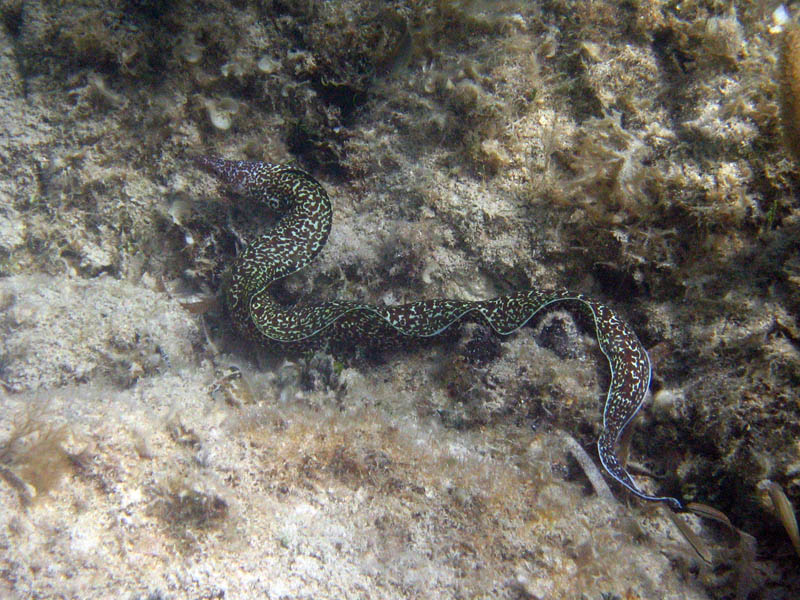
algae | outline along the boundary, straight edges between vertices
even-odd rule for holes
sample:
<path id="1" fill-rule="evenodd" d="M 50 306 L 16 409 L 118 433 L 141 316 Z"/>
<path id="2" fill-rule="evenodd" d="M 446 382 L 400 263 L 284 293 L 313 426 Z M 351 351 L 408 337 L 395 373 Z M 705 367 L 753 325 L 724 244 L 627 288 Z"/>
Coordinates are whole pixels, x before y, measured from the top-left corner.
<path id="1" fill-rule="evenodd" d="M 253 597 L 663 597 L 668 598 L 789 597 L 798 584 L 794 549 L 757 485 L 769 478 L 799 507 L 800 276 L 798 167 L 781 142 L 778 42 L 768 10 L 753 2 L 455 1 L 202 3 L 67 2 L 0 2 L 0 157 L 0 441 L 13 435 L 12 417 L 43 403 L 70 435 L 55 444 L 74 459 L 38 502 L 26 506 L 13 482 L 0 481 L 3 596 Z M 315 267 L 286 281 L 280 294 L 289 302 L 309 297 L 394 302 L 437 296 L 484 298 L 534 283 L 580 290 L 614 305 L 639 334 L 654 360 L 653 405 L 641 416 L 630 459 L 649 458 L 639 478 L 648 487 L 714 506 L 756 540 L 757 551 L 693 521 L 717 566 L 704 567 L 666 520 L 635 504 L 624 507 L 594 493 L 558 436 L 562 429 L 587 449 L 596 435 L 603 378 L 584 322 L 554 316 L 495 348 L 475 329 L 427 350 L 288 357 L 266 355 L 233 339 L 223 314 L 189 315 L 179 303 L 213 296 L 238 248 L 271 221 L 235 198 L 220 204 L 210 182 L 187 166 L 198 153 L 299 163 L 322 181 L 335 203 L 336 220 L 328 246 Z M 222 128 L 215 126 L 209 108 L 237 108 Z"/>

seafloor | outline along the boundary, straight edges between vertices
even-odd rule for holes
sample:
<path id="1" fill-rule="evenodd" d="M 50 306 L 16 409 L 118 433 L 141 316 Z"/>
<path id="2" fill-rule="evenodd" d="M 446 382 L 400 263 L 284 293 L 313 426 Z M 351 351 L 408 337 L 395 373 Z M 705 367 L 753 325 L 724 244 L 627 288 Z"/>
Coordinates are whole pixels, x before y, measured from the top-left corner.
<path id="1" fill-rule="evenodd" d="M 767 479 L 800 506 L 800 168 L 782 144 L 776 64 L 780 40 L 769 3 L 706 1 L 219 1 L 205 2 L 1 0 L 0 13 L 0 594 L 3 598 L 266 599 L 387 598 L 774 599 L 799 597 L 798 559 L 769 496 Z M 566 287 L 610 304 L 632 325 L 654 360 L 653 398 L 636 423 L 629 464 L 644 489 L 709 505 L 727 514 L 738 533 L 710 520 L 691 519 L 710 564 L 697 555 L 661 509 L 636 501 L 622 489 L 600 483 L 595 448 L 609 370 L 585 321 L 557 310 L 499 344 L 480 327 L 464 327 L 428 349 L 271 354 L 237 340 L 213 298 L 236 251 L 271 221 L 192 166 L 198 154 L 296 163 L 318 178 L 334 200 L 335 216 L 329 243 L 314 265 L 279 286 L 283 301 L 340 297 L 387 304 L 431 297 L 484 298 L 526 287 Z"/>

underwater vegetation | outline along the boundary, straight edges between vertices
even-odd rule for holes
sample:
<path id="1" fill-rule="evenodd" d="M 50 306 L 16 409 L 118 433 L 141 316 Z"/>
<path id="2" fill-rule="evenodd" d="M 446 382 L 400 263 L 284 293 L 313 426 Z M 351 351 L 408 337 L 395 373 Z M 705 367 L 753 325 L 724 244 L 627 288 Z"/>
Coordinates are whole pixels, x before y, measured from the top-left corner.
<path id="1" fill-rule="evenodd" d="M 45 496 L 58 485 L 62 478 L 70 472 L 72 464 L 69 455 L 64 448 L 64 443 L 69 433 L 67 426 L 53 424 L 47 414 L 46 410 L 38 405 L 13 419 L 11 429 L 7 437 L 0 442 L 0 478 L 17 491 L 23 504 L 31 504 L 34 500 Z"/>
<path id="2" fill-rule="evenodd" d="M 797 586 L 793 506 L 800 505 L 800 456 L 797 395 L 800 383 L 800 269 L 794 25 L 776 33 L 770 6 L 751 2 L 656 2 L 445 0 L 160 3 L 98 0 L 75 3 L 0 2 L 0 117 L 8 128 L 0 146 L 0 385 L 10 406 L 75 385 L 54 420 L 12 442 L 13 422 L 3 420 L 2 516 L 0 585 L 29 585 L 30 595 L 126 589 L 109 571 L 123 573 L 130 597 L 173 596 L 182 584 L 193 597 L 237 594 L 242 581 L 271 578 L 258 592 L 271 598 L 358 594 L 343 575 L 386 596 L 516 597 L 656 597 L 663 588 L 682 598 L 777 597 Z M 297 165 L 323 183 L 336 203 L 334 228 L 316 266 L 285 279 L 276 291 L 282 304 L 317 297 L 390 307 L 433 296 L 478 300 L 538 286 L 582 291 L 623 315 L 653 363 L 653 402 L 643 405 L 632 437 L 628 467 L 643 490 L 715 506 L 755 540 L 691 519 L 713 568 L 699 562 L 663 515 L 638 504 L 616 512 L 589 466 L 600 428 L 597 399 L 610 383 L 588 320 L 555 310 L 529 331 L 498 344 L 490 328 L 470 323 L 435 347 L 388 363 L 381 351 L 334 358 L 326 349 L 290 361 L 237 343 L 220 313 L 187 314 L 177 301 L 212 296 L 241 249 L 274 223 L 230 198 L 220 203 L 209 179 L 189 168 L 187 157 L 201 153 Z M 59 478 L 50 484 L 25 465 L 48 455 Z M 96 443 L 92 452 L 62 459 L 76 432 Z M 146 573 L 119 558 L 154 544 L 162 550 L 137 557 Z M 247 577 L 231 574 L 225 555 L 248 564 Z M 142 432 L 128 439 L 127 428 L 111 426 L 128 416 Z M 564 449 L 566 431 L 591 459 Z M 175 555 L 199 567 L 176 576 Z M 630 556 L 630 571 L 611 563 L 610 556 Z"/>
<path id="3" fill-rule="evenodd" d="M 784 138 L 786 145 L 796 160 L 800 159 L 800 26 L 789 22 L 782 34 L 780 57 L 778 68 L 781 98 L 781 116 Z"/>

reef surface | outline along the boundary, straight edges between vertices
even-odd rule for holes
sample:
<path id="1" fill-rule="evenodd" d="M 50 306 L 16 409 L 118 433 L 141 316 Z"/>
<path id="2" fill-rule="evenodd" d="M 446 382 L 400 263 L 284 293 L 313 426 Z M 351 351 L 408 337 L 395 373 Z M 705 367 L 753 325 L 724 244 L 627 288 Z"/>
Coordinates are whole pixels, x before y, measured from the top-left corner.
<path id="1" fill-rule="evenodd" d="M 780 40 L 770 10 L 755 2 L 304 1 L 172 3 L 115 1 L 70 3 L 6 0 L 0 3 L 0 579 L 2 597 L 147 598 L 789 598 L 798 587 L 797 558 L 761 482 L 774 481 L 800 507 L 800 167 L 783 145 L 776 66 Z M 662 512 L 602 483 L 594 447 L 609 373 L 585 320 L 554 310 L 504 341 L 470 325 L 431 346 L 366 352 L 271 354 L 236 339 L 222 310 L 199 311 L 223 284 L 226 268 L 246 241 L 273 222 L 191 166 L 198 154 L 298 164 L 325 185 L 336 211 L 329 243 L 314 264 L 279 287 L 284 302 L 338 298 L 387 304 L 437 297 L 481 299 L 532 286 L 574 289 L 614 307 L 635 329 L 654 361 L 653 397 L 635 424 L 629 464 L 645 490 L 708 504 L 726 513 L 743 537 L 707 521 L 691 520 L 713 564 L 705 565 Z"/>

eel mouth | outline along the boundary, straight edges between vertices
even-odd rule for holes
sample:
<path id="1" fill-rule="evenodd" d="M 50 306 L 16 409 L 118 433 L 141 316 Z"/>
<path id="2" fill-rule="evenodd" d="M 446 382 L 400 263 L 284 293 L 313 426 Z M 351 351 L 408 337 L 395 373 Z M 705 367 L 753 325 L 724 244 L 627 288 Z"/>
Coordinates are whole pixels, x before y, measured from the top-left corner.
<path id="1" fill-rule="evenodd" d="M 227 185 L 235 193 L 241 195 L 248 195 L 247 184 L 247 169 L 243 168 L 246 163 L 221 159 L 216 157 L 204 156 L 192 156 L 193 163 L 202 170 L 213 176 L 219 181 Z"/>

